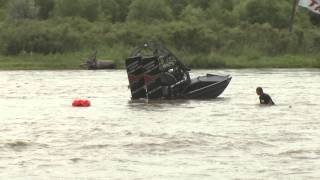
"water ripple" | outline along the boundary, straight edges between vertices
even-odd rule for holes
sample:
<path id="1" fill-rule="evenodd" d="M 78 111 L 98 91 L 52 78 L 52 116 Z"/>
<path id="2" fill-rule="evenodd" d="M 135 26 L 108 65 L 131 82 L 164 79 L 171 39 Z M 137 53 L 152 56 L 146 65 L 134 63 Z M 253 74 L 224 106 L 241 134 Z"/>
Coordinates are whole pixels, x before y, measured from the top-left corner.
<path id="1" fill-rule="evenodd" d="M 193 76 L 216 72 L 223 74 L 230 74 L 235 78 L 220 98 L 206 101 L 189 100 L 169 101 L 131 101 L 126 72 L 122 70 L 106 71 L 0 71 L 0 133 L 0 178 L 5 179 L 169 179 L 292 179 L 320 179 L 320 157 L 319 138 L 320 76 L 320 70 L 296 69 L 271 69 L 257 70 L 246 69 L 242 70 L 202 70 L 191 72 Z M 277 106 L 271 107 L 260 106 L 255 91 L 256 86 L 262 86 L 276 102 Z M 77 98 L 89 98 L 92 102 L 91 108 L 71 108 L 71 101 Z"/>

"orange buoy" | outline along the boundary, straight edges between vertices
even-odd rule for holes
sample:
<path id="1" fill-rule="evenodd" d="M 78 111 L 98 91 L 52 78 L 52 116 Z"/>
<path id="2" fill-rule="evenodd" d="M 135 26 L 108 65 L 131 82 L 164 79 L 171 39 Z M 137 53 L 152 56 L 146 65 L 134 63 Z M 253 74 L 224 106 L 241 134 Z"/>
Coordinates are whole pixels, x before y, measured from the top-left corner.
<path id="1" fill-rule="evenodd" d="M 81 105 L 85 107 L 89 107 L 90 105 L 90 101 L 88 100 L 83 100 L 81 103 Z"/>
<path id="2" fill-rule="evenodd" d="M 89 100 L 85 100 L 79 99 L 78 100 L 74 100 L 72 104 L 73 107 L 87 107 L 91 106 L 91 102 Z"/>

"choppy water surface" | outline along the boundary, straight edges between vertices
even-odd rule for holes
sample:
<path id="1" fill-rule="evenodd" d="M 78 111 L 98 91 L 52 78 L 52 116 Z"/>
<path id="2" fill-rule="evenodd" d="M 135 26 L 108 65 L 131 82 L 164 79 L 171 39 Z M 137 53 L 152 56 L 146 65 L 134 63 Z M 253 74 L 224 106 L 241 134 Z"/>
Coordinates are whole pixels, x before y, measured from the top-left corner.
<path id="1" fill-rule="evenodd" d="M 130 102 L 127 78 L 125 71 L 4 71 L 0 73 L 0 179 L 160 179 L 302 179 L 320 179 L 320 70 L 288 70 L 212 70 L 194 71 L 193 76 L 210 72 L 233 75 L 233 81 L 222 96 L 216 100 L 204 101 L 195 100 L 152 102 Z M 273 107 L 260 107 L 254 89 L 262 85 L 278 105 Z M 72 108 L 71 103 L 74 98 L 89 98 L 94 106 L 88 108 Z"/>

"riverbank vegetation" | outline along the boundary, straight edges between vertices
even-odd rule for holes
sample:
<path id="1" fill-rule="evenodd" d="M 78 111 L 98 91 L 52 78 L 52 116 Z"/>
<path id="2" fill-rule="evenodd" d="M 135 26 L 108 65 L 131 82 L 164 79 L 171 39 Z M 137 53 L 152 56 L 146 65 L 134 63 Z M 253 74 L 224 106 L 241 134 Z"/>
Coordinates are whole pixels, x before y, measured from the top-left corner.
<path id="1" fill-rule="evenodd" d="M 293 32 L 288 31 L 289 22 L 292 5 L 292 0 L 196 0 L 94 0 L 0 0 L 0 69 L 78 69 L 83 60 L 95 50 L 99 52 L 98 59 L 112 59 L 116 61 L 118 67 L 123 67 L 124 60 L 137 45 L 150 40 L 163 42 L 167 46 L 184 62 L 192 68 L 237 68 L 304 67 L 320 67 L 320 17 L 300 8 L 295 19 Z"/>

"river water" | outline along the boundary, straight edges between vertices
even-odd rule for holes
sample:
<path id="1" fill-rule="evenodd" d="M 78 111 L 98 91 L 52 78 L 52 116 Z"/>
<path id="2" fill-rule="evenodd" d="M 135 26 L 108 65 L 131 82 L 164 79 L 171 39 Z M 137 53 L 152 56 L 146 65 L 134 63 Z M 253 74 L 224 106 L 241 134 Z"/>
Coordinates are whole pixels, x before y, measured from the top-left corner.
<path id="1" fill-rule="evenodd" d="M 0 179 L 140 179 L 171 180 L 202 179 L 320 179 L 320 71 L 316 69 L 266 69 L 262 70 L 201 70 L 192 72 L 194 76 L 207 73 L 229 74 L 233 76 L 232 82 L 222 96 L 215 100 L 190 100 L 141 102 L 131 102 L 126 73 L 122 70 L 114 71 L 0 71 Z M 277 105 L 272 107 L 259 106 L 255 90 L 256 86 L 262 86 L 272 97 Z M 77 98 L 91 99 L 92 106 L 88 108 L 73 108 L 70 103 Z"/>

